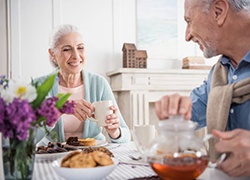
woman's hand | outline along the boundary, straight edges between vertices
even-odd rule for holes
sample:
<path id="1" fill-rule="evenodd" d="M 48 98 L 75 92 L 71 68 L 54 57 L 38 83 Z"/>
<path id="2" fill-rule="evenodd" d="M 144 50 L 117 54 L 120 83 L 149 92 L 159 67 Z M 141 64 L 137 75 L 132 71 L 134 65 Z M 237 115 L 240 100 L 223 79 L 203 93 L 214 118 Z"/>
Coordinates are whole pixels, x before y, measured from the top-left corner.
<path id="1" fill-rule="evenodd" d="M 81 121 L 85 121 L 88 117 L 92 117 L 92 112 L 94 112 L 94 106 L 90 103 L 86 101 L 83 99 L 79 100 L 75 100 L 74 115 Z"/>
<path id="2" fill-rule="evenodd" d="M 235 130 L 224 132 L 213 130 L 213 135 L 219 138 L 220 138 L 220 140 L 215 146 L 216 150 L 221 153 L 227 153 L 228 155 L 225 161 L 219 164 L 218 167 L 220 169 L 226 173 L 231 176 L 250 176 L 250 132 L 249 130 L 235 129 Z"/>
<path id="3" fill-rule="evenodd" d="M 107 126 L 104 127 L 112 138 L 115 139 L 119 138 L 120 134 L 121 134 L 120 129 L 120 120 L 118 116 L 116 114 L 117 108 L 115 106 L 111 106 L 110 109 L 113 110 L 113 114 L 107 116 L 107 118 L 105 122 L 111 125 Z"/>

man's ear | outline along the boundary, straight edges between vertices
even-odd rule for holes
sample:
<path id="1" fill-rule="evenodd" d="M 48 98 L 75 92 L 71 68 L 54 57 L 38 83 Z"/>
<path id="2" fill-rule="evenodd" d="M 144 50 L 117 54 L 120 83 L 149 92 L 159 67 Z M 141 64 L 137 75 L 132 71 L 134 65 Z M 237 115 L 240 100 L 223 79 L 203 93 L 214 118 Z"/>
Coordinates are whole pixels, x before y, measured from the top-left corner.
<path id="1" fill-rule="evenodd" d="M 227 0 L 215 0 L 213 4 L 214 15 L 214 19 L 216 20 L 218 25 L 220 26 L 223 25 L 223 24 L 225 21 L 228 14 L 229 8 L 229 2 L 228 4 Z"/>

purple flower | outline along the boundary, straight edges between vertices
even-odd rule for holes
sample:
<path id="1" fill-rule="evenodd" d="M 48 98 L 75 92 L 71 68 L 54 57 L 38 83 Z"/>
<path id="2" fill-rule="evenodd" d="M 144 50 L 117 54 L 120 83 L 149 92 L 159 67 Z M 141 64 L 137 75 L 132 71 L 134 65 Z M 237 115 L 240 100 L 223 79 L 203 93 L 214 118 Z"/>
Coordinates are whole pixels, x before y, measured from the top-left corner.
<path id="1" fill-rule="evenodd" d="M 67 101 L 60 110 L 60 112 L 64 114 L 64 113 L 67 114 L 73 114 L 74 112 L 74 107 L 75 103 L 72 101 Z"/>
<path id="2" fill-rule="evenodd" d="M 0 97 L 0 124 L 1 126 L 0 127 L 2 127 L 2 125 L 4 118 L 5 104 L 4 100 Z"/>
<path id="3" fill-rule="evenodd" d="M 51 97 L 53 98 L 49 98 L 43 101 L 41 105 L 37 110 L 37 115 L 40 116 L 44 116 L 46 119 L 46 123 L 48 126 L 52 126 L 58 119 L 60 115 L 60 113 L 58 109 L 56 107 L 56 101 L 59 99 L 56 97 Z"/>
<path id="4" fill-rule="evenodd" d="M 56 102 L 58 101 L 58 97 L 53 97 L 45 99 L 53 84 L 53 80 L 57 77 L 55 73 L 54 75 L 50 76 L 48 80 L 41 84 L 35 83 L 32 81 L 31 85 L 27 85 L 11 79 L 7 79 L 6 76 L 0 76 L 0 130 L 3 134 L 4 138 L 17 139 L 22 141 L 27 139 L 31 130 L 40 126 L 45 128 L 46 132 L 50 133 L 49 132 L 46 127 L 45 124 L 52 126 L 58 119 L 61 114 L 64 113 L 70 114 L 74 112 L 74 102 L 65 102 L 61 109 L 58 109 Z M 31 95 L 36 95 L 32 100 Z M 60 108 L 63 102 L 60 102 Z M 24 92 L 27 93 L 25 97 Z M 17 93 L 20 96 L 16 96 Z"/>
<path id="5" fill-rule="evenodd" d="M 1 125 L 0 130 L 3 134 L 4 137 L 9 137 L 11 138 L 16 137 L 20 140 L 24 140 L 27 139 L 28 135 L 28 131 L 30 127 L 32 122 L 35 121 L 36 117 L 31 106 L 28 102 L 27 100 L 21 100 L 17 98 L 13 98 L 15 99 L 10 103 L 11 104 L 5 105 L 4 112 L 4 116 L 2 120 L 3 120 Z"/>
<path id="6" fill-rule="evenodd" d="M 1 89 L 1 85 L 3 88 L 7 88 L 8 84 L 8 78 L 7 80 L 5 75 L 1 75 L 0 78 L 0 91 Z M 1 93 L 0 92 L 0 94 L 1 94 Z"/>

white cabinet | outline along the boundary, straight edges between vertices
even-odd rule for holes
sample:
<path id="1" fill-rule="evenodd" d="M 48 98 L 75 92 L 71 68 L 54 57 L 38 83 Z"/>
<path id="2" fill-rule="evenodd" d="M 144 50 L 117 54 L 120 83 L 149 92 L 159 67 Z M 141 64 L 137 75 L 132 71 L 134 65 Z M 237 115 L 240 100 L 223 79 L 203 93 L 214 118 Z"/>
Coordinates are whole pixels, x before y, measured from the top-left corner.
<path id="1" fill-rule="evenodd" d="M 118 105 L 124 118 L 126 122 L 130 128 L 137 124 L 154 124 L 158 121 L 154 109 L 154 102 L 158 100 L 163 96 L 167 94 L 171 94 L 177 92 L 184 95 L 189 95 L 192 89 L 200 85 L 207 77 L 209 70 L 185 70 L 181 69 L 171 70 L 158 70 L 126 68 L 123 68 L 107 73 L 107 76 L 110 77 L 110 84 L 113 91 L 116 97 Z"/>

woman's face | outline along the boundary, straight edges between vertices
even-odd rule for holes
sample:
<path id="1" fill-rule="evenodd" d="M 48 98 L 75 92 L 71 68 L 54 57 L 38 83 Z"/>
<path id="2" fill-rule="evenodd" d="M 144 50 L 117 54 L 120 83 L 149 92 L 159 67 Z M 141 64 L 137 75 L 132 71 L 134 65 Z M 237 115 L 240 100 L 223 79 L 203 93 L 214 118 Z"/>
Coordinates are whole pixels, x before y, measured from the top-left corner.
<path id="1" fill-rule="evenodd" d="M 85 58 L 85 51 L 82 37 L 79 33 L 73 32 L 75 33 L 71 33 L 64 35 L 59 39 L 58 44 L 55 51 L 52 56 L 54 61 L 57 63 L 62 73 L 71 74 L 75 74 L 80 73 L 83 67 Z"/>

